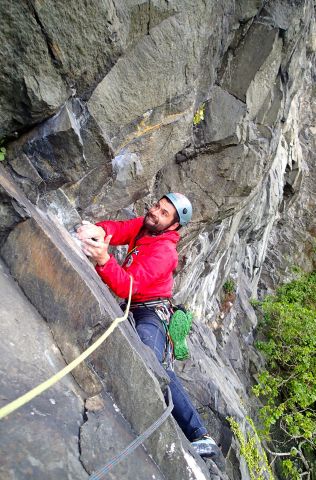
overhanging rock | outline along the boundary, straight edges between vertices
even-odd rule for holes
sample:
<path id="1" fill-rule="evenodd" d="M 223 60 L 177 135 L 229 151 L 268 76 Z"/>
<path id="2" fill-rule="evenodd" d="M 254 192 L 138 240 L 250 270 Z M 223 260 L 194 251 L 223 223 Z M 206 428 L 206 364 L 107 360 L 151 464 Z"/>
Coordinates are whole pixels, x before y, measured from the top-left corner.
<path id="1" fill-rule="evenodd" d="M 122 312 L 107 288 L 100 280 L 89 261 L 80 253 L 68 232 L 51 217 L 45 215 L 30 203 L 24 195 L 16 186 L 9 175 L 0 166 L 0 183 L 7 193 L 27 211 L 31 218 L 18 225 L 10 234 L 1 252 L 13 275 L 33 304 L 47 321 L 66 361 L 70 361 L 93 341 L 111 322 L 116 316 L 121 316 Z M 87 366 L 78 367 L 74 375 L 79 384 L 91 396 L 102 390 L 104 384 L 110 392 L 135 431 L 139 433 L 143 431 L 161 415 L 165 407 L 162 391 L 168 381 L 165 373 L 150 350 L 144 347 L 129 324 L 125 323 L 119 327 L 93 355 L 88 363 L 92 369 Z M 146 443 L 147 448 L 165 476 L 173 480 L 192 480 L 196 478 L 209 478 L 204 462 L 199 457 L 193 458 L 188 452 L 189 444 L 179 430 L 173 418 L 169 418 L 164 424 Z"/>

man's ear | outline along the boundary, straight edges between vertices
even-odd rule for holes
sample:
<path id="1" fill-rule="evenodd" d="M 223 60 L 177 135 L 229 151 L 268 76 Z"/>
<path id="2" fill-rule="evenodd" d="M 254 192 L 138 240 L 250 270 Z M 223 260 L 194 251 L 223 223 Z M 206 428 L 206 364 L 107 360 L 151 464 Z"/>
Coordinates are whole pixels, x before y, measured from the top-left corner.
<path id="1" fill-rule="evenodd" d="M 172 231 L 177 229 L 180 225 L 180 223 L 178 222 L 176 222 L 172 224 L 167 230 Z"/>

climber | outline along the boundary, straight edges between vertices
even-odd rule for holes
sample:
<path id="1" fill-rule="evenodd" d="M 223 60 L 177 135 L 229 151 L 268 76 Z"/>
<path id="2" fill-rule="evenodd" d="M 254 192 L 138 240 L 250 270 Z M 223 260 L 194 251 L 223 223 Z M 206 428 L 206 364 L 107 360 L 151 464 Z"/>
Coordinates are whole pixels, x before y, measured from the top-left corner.
<path id="1" fill-rule="evenodd" d="M 133 281 L 132 301 L 131 308 L 135 322 L 136 329 L 141 340 L 154 351 L 160 363 L 164 360 L 166 337 L 166 331 L 159 312 L 164 312 L 168 315 L 173 283 L 173 272 L 177 266 L 178 258 L 176 246 L 180 238 L 178 230 L 190 221 L 192 214 L 192 207 L 190 201 L 183 195 L 179 193 L 168 193 L 150 208 L 145 216 L 125 221 L 102 221 L 96 224 L 86 222 L 78 228 L 77 235 L 82 244 L 84 253 L 96 262 L 96 271 L 105 283 L 112 289 L 115 294 L 124 299 L 128 298 L 131 274 Z M 209 457 L 223 469 L 224 458 L 220 449 L 209 435 L 189 397 L 170 365 L 166 369 L 170 379 L 170 386 L 174 407 L 172 414 L 198 454 L 204 457 Z M 119 265 L 114 257 L 107 252 L 110 244 L 114 246 L 129 244 L 129 250 L 122 266 Z"/>

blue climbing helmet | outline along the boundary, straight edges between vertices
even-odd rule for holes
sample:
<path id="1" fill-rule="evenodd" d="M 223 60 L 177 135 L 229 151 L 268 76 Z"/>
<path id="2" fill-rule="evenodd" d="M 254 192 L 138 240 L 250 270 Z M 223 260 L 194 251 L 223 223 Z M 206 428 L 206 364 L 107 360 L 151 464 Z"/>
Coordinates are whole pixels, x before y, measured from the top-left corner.
<path id="1" fill-rule="evenodd" d="M 191 219 L 192 215 L 192 205 L 188 198 L 184 195 L 180 193 L 177 193 L 171 192 L 163 196 L 165 197 L 172 203 L 176 210 L 178 214 L 179 218 L 179 222 L 181 226 L 184 226 L 188 224 Z"/>

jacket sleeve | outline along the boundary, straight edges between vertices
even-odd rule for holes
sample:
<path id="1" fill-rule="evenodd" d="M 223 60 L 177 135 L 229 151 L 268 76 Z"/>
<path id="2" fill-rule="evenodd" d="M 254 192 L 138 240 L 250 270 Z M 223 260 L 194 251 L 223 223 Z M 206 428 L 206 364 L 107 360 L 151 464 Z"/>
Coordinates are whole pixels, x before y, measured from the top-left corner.
<path id="1" fill-rule="evenodd" d="M 97 226 L 101 226 L 105 231 L 107 235 L 112 235 L 112 238 L 110 244 L 116 246 L 129 244 L 131 240 L 135 234 L 135 230 L 140 229 L 143 221 L 143 217 L 139 217 L 134 219 L 123 221 L 103 221 L 96 223 Z"/>
<path id="2" fill-rule="evenodd" d="M 102 279 L 113 291 L 117 295 L 122 298 L 127 298 L 129 294 L 130 282 L 130 275 L 133 279 L 133 283 L 132 294 L 134 295 L 142 291 L 146 291 L 147 287 L 151 285 L 165 275 L 170 275 L 177 266 L 177 255 L 175 250 L 171 247 L 165 246 L 165 248 L 156 248 L 151 254 L 149 259 L 145 254 L 136 258 L 130 267 L 123 269 L 112 255 L 108 262 L 103 266 L 97 266 L 96 270 Z"/>

